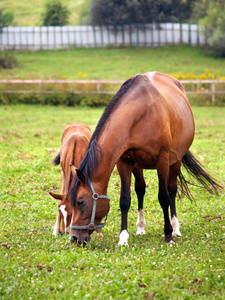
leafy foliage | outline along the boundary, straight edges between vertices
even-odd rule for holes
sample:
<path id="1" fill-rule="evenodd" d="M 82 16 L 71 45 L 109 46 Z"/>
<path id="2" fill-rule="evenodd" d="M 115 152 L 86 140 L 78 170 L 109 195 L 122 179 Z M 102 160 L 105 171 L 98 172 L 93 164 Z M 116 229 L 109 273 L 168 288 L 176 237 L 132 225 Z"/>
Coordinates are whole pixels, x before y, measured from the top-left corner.
<path id="1" fill-rule="evenodd" d="M 157 0 L 159 1 L 151 0 L 130 0 L 124 1 L 116 0 L 118 1 L 110 0 L 94 0 L 91 10 L 91 25 L 113 25 L 117 24 L 121 25 L 126 24 L 141 24 L 155 22 L 179 22 L 188 18 L 191 14 L 191 4 L 193 0 L 182 1 L 180 0 Z"/>
<path id="2" fill-rule="evenodd" d="M 0 69 L 11 69 L 18 66 L 18 62 L 14 55 L 11 53 L 4 52 L 0 52 Z"/>
<path id="3" fill-rule="evenodd" d="M 218 56 L 225 57 L 225 13 L 224 15 L 225 7 L 225 2 L 220 0 L 211 1 L 209 0 L 200 0 L 199 2 L 195 2 L 193 13 L 193 17 L 197 18 L 199 19 L 199 23 L 206 26 L 206 33 L 208 40 L 210 52 L 213 55 Z"/>
<path id="4" fill-rule="evenodd" d="M 4 10 L 2 9 L 0 9 L 0 28 L 2 27 L 6 27 L 10 25 L 12 23 L 14 16 L 12 12 L 4 12 Z"/>
<path id="5" fill-rule="evenodd" d="M 52 0 L 46 4 L 46 8 L 45 12 L 43 16 L 43 26 L 60 26 L 67 25 L 70 13 L 66 6 L 63 6 L 60 0 Z"/>

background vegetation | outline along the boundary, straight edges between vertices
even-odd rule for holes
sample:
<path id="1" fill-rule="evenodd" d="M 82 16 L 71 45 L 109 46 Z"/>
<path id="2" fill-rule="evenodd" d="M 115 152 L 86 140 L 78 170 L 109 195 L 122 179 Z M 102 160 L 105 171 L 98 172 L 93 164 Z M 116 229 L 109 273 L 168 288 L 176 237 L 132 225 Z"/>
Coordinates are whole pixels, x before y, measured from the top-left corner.
<path id="1" fill-rule="evenodd" d="M 48 190 L 60 192 L 60 168 L 51 166 L 52 160 L 59 150 L 62 131 L 70 123 L 86 123 L 94 130 L 103 108 L 76 108 L 45 106 L 13 105 L 11 106 L 0 106 L 1 123 L 0 136 L 0 223 L 0 299 L 156 299 L 224 299 L 225 287 L 225 266 L 224 262 L 225 244 L 225 194 L 223 190 L 218 196 L 212 196 L 201 188 L 191 187 L 194 199 L 191 203 L 186 197 L 177 200 L 178 217 L 181 224 L 182 236 L 175 245 L 171 246 L 163 243 L 163 214 L 157 199 L 158 184 L 155 171 L 145 171 L 147 186 L 145 205 L 145 213 L 147 225 L 145 236 L 136 236 L 137 201 L 132 183 L 132 201 L 129 217 L 129 247 L 117 247 L 120 228 L 119 196 L 120 190 L 120 182 L 118 174 L 115 169 L 111 177 L 108 192 L 111 199 L 111 207 L 106 228 L 103 229 L 104 239 L 93 234 L 91 244 L 86 247 L 71 245 L 67 236 L 51 236 L 57 212 L 57 203 L 48 194 Z M 196 136 L 191 150 L 216 179 L 224 186 L 225 170 L 225 131 L 225 109 L 220 107 L 193 107 L 196 125 Z"/>
<path id="2" fill-rule="evenodd" d="M 160 71 L 174 76 L 180 79 L 225 79 L 224 66 L 224 58 L 217 59 L 209 56 L 203 49 L 183 46 L 178 47 L 174 46 L 164 46 L 166 47 L 142 48 L 118 48 L 84 49 L 86 48 L 51 51 L 47 50 L 43 51 L 26 51 L 14 52 L 18 61 L 18 67 L 11 69 L 5 69 L 0 71 L 0 79 L 89 79 L 124 80 L 138 73 L 144 73 L 150 71 Z M 205 76 L 200 75 L 205 74 Z"/>
<path id="3" fill-rule="evenodd" d="M 45 10 L 45 4 L 50 1 L 35 0 L 37 1 L 21 0 L 14 1 L 6 0 L 1 0 L 0 7 L 6 12 L 12 12 L 14 16 L 13 21 L 11 26 L 42 26 L 42 16 Z M 84 18 L 86 23 L 86 17 L 88 9 L 90 5 L 90 0 L 62 0 L 61 3 L 66 6 L 71 13 L 69 19 L 69 25 L 75 25 L 82 24 Z"/>
<path id="4" fill-rule="evenodd" d="M 14 6 L 9 0 L 2 0 L 0 10 L 0 27 L 11 25 L 18 26 L 39 26 L 37 25 L 53 26 L 90 24 L 97 25 L 134 24 L 169 22 L 178 22 L 199 23 L 206 27 L 207 40 L 209 41 L 209 50 L 212 55 L 217 56 L 225 57 L 225 19 L 224 14 L 225 6 L 225 2 L 220 0 L 214 0 L 213 2 L 209 0 L 143 0 L 137 1 L 133 0 L 125 1 L 103 0 L 86 0 L 78 1 L 50 0 L 46 1 L 45 5 L 40 1 L 31 2 L 29 1 L 16 1 Z M 32 14 L 32 19 L 28 16 Z"/>
<path id="5" fill-rule="evenodd" d="M 187 80 L 199 79 L 203 80 L 208 79 L 225 79 L 224 66 L 224 59 L 211 57 L 201 48 L 166 46 L 168 47 L 150 48 L 115 48 L 93 49 L 75 49 L 52 51 L 24 51 L 14 53 L 18 61 L 18 66 L 11 69 L 3 69 L 0 73 L 0 79 L 66 79 L 93 80 L 97 79 L 104 80 L 119 80 L 124 81 L 130 77 L 138 73 L 144 73 L 150 71 L 160 71 L 171 75 L 179 79 L 189 79 Z M 28 90 L 36 91 L 42 89 L 48 91 L 61 91 L 62 94 L 53 95 L 27 94 L 0 94 L 0 103 L 28 103 L 51 104 L 57 105 L 61 104 L 72 105 L 82 104 L 83 105 L 100 105 L 105 104 L 111 99 L 111 95 L 100 96 L 90 95 L 75 95 L 70 93 L 74 90 L 78 90 L 78 86 L 62 84 L 61 85 L 49 84 L 41 88 L 39 83 L 35 85 L 29 84 L 5 84 L 0 84 L 0 90 Z M 189 100 L 205 104 L 211 101 L 210 95 L 190 95 Z M 86 91 L 96 90 L 96 86 L 89 84 L 83 84 L 79 89 Z M 195 88 L 200 91 L 206 91 L 212 88 L 207 84 L 200 84 Z M 115 87 L 104 85 L 101 89 L 108 91 L 115 91 L 119 88 L 120 84 Z M 216 103 L 221 104 L 225 102 L 224 94 L 216 95 Z M 225 91 L 225 86 L 221 84 L 216 86 L 217 90 Z M 191 89 L 192 85 L 186 88 Z"/>

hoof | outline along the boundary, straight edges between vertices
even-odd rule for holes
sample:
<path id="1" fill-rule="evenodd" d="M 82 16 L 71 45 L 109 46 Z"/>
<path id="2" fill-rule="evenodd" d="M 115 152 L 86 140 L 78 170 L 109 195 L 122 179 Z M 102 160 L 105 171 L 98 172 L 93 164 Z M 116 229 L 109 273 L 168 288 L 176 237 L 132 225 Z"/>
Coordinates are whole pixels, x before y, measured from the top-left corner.
<path id="1" fill-rule="evenodd" d="M 119 242 L 118 245 L 125 246 L 129 246 L 128 243 L 128 239 L 129 235 L 127 231 L 128 230 L 123 230 L 120 234 L 119 238 Z"/>
<path id="2" fill-rule="evenodd" d="M 103 232 L 96 232 L 97 236 L 104 238 L 103 237 L 105 236 L 101 233 Z"/>
<path id="3" fill-rule="evenodd" d="M 143 228 L 138 228 L 136 234 L 137 235 L 144 235 L 145 233 L 145 229 Z"/>
<path id="4" fill-rule="evenodd" d="M 167 243 L 172 244 L 177 242 L 174 240 L 173 241 L 172 234 L 168 235 L 166 235 L 165 238 L 164 242 Z"/>
<path id="5" fill-rule="evenodd" d="M 182 236 L 180 232 L 181 231 L 175 232 L 173 230 L 172 235 L 177 237 L 178 237 L 178 238 Z"/>

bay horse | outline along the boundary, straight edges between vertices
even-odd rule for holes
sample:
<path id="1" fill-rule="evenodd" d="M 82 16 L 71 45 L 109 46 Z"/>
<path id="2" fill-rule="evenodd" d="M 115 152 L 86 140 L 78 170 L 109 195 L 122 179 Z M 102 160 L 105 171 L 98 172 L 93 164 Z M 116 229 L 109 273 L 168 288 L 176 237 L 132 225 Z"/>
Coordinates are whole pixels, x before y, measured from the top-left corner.
<path id="1" fill-rule="evenodd" d="M 81 124 L 79 125 L 71 125 L 65 128 L 62 135 L 61 142 L 61 147 L 60 151 L 53 161 L 54 166 L 55 165 L 61 164 L 61 193 L 57 194 L 50 192 L 49 193 L 53 198 L 58 199 L 58 212 L 55 225 L 53 231 L 53 235 L 62 234 L 69 232 L 69 227 L 71 220 L 72 215 L 70 202 L 67 196 L 68 191 L 71 184 L 73 180 L 75 173 L 75 168 L 79 166 L 84 156 L 91 138 L 92 134 L 91 129 L 87 125 Z M 60 225 L 62 221 L 62 230 L 60 230 Z"/>
<path id="2" fill-rule="evenodd" d="M 79 166 L 84 156 L 91 138 L 92 133 L 90 128 L 84 124 L 79 125 L 71 125 L 65 128 L 62 135 L 61 142 L 61 147 L 60 151 L 54 159 L 53 162 L 54 165 L 61 165 L 61 193 L 59 194 L 49 192 L 50 196 L 58 200 L 58 212 L 55 224 L 53 231 L 53 235 L 64 234 L 69 233 L 69 226 L 71 222 L 72 213 L 70 201 L 68 197 L 68 192 L 76 172 L 76 166 Z M 137 181 L 141 179 L 144 180 L 143 176 L 143 172 L 139 174 L 138 170 L 134 167 L 133 173 L 136 179 L 135 184 L 135 189 L 138 190 Z M 138 234 L 144 230 L 142 225 L 140 221 Z M 101 228 L 97 229 L 97 233 L 101 235 Z M 59 228 L 62 223 L 61 229 Z"/>
<path id="3" fill-rule="evenodd" d="M 91 241 L 91 235 L 95 229 L 104 227 L 106 222 L 101 223 L 102 219 L 106 218 L 110 207 L 107 189 L 111 173 L 116 163 L 121 179 L 120 207 L 121 211 L 121 228 L 119 240 L 120 245 L 128 245 L 127 218 L 131 200 L 130 192 L 131 176 L 132 171 L 136 171 L 137 177 L 138 204 L 139 208 L 138 223 L 142 229 L 139 233 L 144 233 L 145 222 L 143 212 L 143 195 L 145 191 L 145 184 L 143 178 L 143 169 L 156 169 L 158 177 L 158 199 L 163 211 L 165 242 L 170 243 L 174 242 L 172 235 L 174 229 L 176 235 L 180 235 L 179 224 L 177 220 L 175 202 L 178 180 L 181 184 L 182 191 L 190 195 L 187 183 L 181 171 L 182 164 L 210 192 L 216 192 L 220 186 L 205 170 L 189 150 L 194 138 L 195 128 L 193 114 L 182 84 L 171 76 L 158 72 L 148 72 L 144 74 L 137 74 L 126 81 L 106 107 L 91 138 L 87 151 L 78 169 L 71 185 L 70 194 L 72 209 L 72 216 L 70 236 L 71 242 L 85 243 Z M 172 225 L 169 216 L 169 206 L 171 211 Z"/>

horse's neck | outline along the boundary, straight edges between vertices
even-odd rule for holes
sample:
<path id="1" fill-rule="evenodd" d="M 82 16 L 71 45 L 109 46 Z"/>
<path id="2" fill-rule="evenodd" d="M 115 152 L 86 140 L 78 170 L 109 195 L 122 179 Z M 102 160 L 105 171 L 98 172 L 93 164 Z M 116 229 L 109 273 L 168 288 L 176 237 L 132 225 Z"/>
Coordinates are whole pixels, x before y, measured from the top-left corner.
<path id="1" fill-rule="evenodd" d="M 126 142 L 117 131 L 117 135 L 112 134 L 112 135 L 108 134 L 104 137 L 103 134 L 99 140 L 99 144 L 102 150 L 102 154 L 99 158 L 99 166 L 97 171 L 93 176 L 93 182 L 97 182 L 95 183 L 100 186 L 99 187 L 102 193 L 106 193 L 107 191 L 108 183 L 112 172 L 115 166 L 119 159 L 126 149 Z"/>

